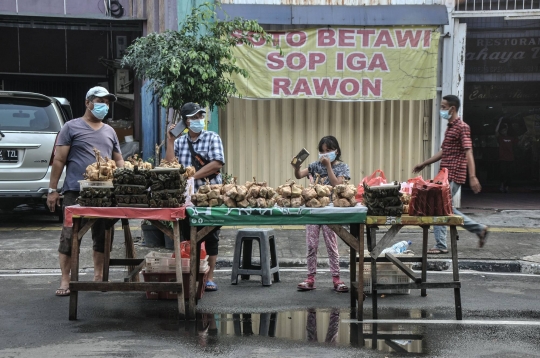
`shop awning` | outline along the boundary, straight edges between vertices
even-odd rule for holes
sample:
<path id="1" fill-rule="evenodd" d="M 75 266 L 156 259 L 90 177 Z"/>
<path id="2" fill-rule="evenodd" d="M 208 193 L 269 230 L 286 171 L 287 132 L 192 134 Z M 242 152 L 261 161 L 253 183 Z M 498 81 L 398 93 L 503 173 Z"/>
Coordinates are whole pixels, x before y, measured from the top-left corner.
<path id="1" fill-rule="evenodd" d="M 446 6 L 442 5 L 384 5 L 362 6 L 300 5 L 265 5 L 243 4 L 228 5 L 223 4 L 221 9 L 217 9 L 219 19 L 223 20 L 227 18 L 241 17 L 247 19 L 256 19 L 260 24 L 289 25 L 331 25 L 372 26 L 405 25 L 448 25 L 448 14 Z"/>

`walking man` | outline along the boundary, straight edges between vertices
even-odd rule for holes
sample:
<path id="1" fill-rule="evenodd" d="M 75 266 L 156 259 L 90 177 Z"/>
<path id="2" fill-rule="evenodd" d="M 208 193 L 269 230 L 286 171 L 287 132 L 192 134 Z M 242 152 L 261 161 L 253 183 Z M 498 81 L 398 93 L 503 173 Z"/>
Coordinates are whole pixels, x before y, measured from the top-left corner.
<path id="1" fill-rule="evenodd" d="M 87 166 L 95 162 L 94 148 L 98 149 L 102 156 L 112 158 L 116 163 L 117 167 L 123 167 L 124 163 L 121 152 L 118 138 L 113 128 L 102 122 L 108 112 L 110 104 L 116 100 L 116 96 L 108 92 L 105 88 L 97 86 L 90 89 L 86 95 L 86 109 L 83 116 L 72 120 L 66 123 L 58 135 L 47 198 L 47 205 L 51 212 L 55 212 L 55 206 L 60 205 L 59 192 L 63 192 L 64 197 L 62 211 L 67 206 L 75 205 L 79 195 L 80 185 L 77 180 L 82 180 Z M 71 248 L 72 228 L 63 226 L 60 238 L 59 259 L 62 276 L 60 286 L 56 291 L 56 296 L 70 296 L 69 288 L 71 265 Z M 100 218 L 92 227 L 94 274 L 94 281 L 101 281 L 103 276 L 104 247 L 106 220 Z M 66 175 L 63 187 L 58 189 L 58 182 L 65 166 Z"/>
<path id="2" fill-rule="evenodd" d="M 460 101 L 458 97 L 454 95 L 448 95 L 443 97 L 440 110 L 440 118 L 448 120 L 448 125 L 440 151 L 436 154 L 422 163 L 417 165 L 413 169 L 413 173 L 418 173 L 426 166 L 441 160 L 440 168 L 448 168 L 448 173 L 452 196 L 454 197 L 466 180 L 467 170 L 469 174 L 469 183 L 472 189 L 475 194 L 481 192 L 481 186 L 475 174 L 475 165 L 472 148 L 472 142 L 470 136 L 470 128 L 458 115 L 458 111 L 460 107 Z M 453 213 L 463 217 L 465 229 L 477 235 L 479 239 L 479 247 L 482 248 L 487 240 L 488 230 L 488 226 L 477 223 L 454 208 Z M 447 242 L 446 244 L 447 231 L 445 226 L 434 226 L 434 232 L 436 244 L 432 249 L 428 250 L 428 254 L 441 254 L 448 253 Z"/>
<path id="3" fill-rule="evenodd" d="M 175 127 L 175 123 L 171 125 L 167 134 L 166 160 L 171 161 L 176 157 L 180 163 L 185 167 L 194 166 L 196 170 L 194 177 L 195 192 L 205 183 L 205 179 L 209 180 L 211 184 L 222 184 L 222 178 L 219 171 L 225 163 L 224 152 L 222 142 L 220 136 L 216 133 L 204 130 L 205 124 L 205 110 L 195 103 L 190 102 L 183 105 L 181 109 L 181 115 L 184 126 L 189 129 L 187 134 L 179 136 L 177 139 L 170 133 Z M 219 228 L 204 237 L 205 247 L 207 253 L 209 257 L 208 262 L 209 266 L 208 279 L 205 289 L 207 291 L 217 291 L 217 286 L 213 280 L 213 273 L 215 268 L 218 252 L 218 244 L 220 231 Z M 186 219 L 181 222 L 182 236 L 189 238 L 189 225 Z"/>

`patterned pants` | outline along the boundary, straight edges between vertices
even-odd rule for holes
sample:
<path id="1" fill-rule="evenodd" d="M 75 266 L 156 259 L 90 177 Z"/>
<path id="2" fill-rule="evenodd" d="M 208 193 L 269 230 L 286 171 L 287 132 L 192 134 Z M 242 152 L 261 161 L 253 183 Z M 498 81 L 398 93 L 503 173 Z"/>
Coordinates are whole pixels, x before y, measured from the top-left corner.
<path id="1" fill-rule="evenodd" d="M 308 275 L 313 277 L 316 273 L 317 263 L 317 255 L 319 240 L 320 229 L 322 228 L 323 232 L 323 235 L 327 250 L 330 264 L 330 270 L 333 277 L 339 277 L 340 273 L 339 262 L 339 256 L 337 242 L 337 237 L 334 231 L 332 231 L 327 225 L 306 225 L 307 262 Z"/>

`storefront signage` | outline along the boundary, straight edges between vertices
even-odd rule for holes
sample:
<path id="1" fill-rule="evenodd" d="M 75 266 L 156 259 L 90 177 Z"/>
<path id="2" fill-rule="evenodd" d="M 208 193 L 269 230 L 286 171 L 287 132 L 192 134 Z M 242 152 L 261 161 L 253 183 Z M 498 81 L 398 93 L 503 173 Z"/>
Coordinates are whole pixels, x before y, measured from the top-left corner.
<path id="1" fill-rule="evenodd" d="M 435 28 L 418 27 L 366 28 L 348 28 L 318 28 L 285 32 L 271 33 L 275 41 L 281 47 L 283 54 L 254 35 L 252 42 L 255 47 L 239 46 L 234 50 L 237 64 L 248 71 L 250 76 L 246 78 L 238 75 L 232 78 L 243 97 L 260 98 L 318 98 L 342 100 L 383 100 L 390 99 L 413 100 L 434 98 L 436 93 L 436 75 L 439 35 Z"/>
<path id="2" fill-rule="evenodd" d="M 492 102 L 507 102 L 512 103 L 523 102 L 540 103 L 540 89 L 537 82 L 516 82 L 494 83 L 481 83 L 471 82 L 465 84 L 465 99 L 468 101 L 473 101 L 477 102 L 481 101 Z"/>
<path id="3" fill-rule="evenodd" d="M 520 37 L 518 38 L 471 38 L 467 39 L 466 48 L 466 60 L 465 73 L 470 74 L 509 73 L 535 73 L 540 72 L 540 37 Z"/>

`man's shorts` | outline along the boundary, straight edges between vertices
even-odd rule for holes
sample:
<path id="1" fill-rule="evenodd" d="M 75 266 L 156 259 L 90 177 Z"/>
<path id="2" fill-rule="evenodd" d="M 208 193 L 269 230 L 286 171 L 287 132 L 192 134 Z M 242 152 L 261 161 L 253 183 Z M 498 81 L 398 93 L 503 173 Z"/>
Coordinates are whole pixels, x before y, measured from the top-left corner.
<path id="1" fill-rule="evenodd" d="M 220 227 L 204 237 L 202 241 L 206 242 L 205 243 L 205 250 L 209 256 L 218 256 L 218 247 L 219 239 Z M 190 227 L 188 219 L 180 220 L 180 226 L 182 238 L 182 241 L 189 240 L 190 234 Z M 201 230 L 205 227 L 197 227 L 197 231 Z"/>
<path id="2" fill-rule="evenodd" d="M 91 231 L 93 243 L 93 250 L 99 252 L 104 253 L 105 239 L 105 233 L 106 227 L 110 221 L 106 219 L 98 219 L 92 227 Z M 63 254 L 70 256 L 72 247 L 71 243 L 72 231 L 72 227 L 63 226 L 61 233 L 58 251 Z M 79 191 L 68 191 L 64 193 L 62 209 L 65 215 L 65 207 L 68 206 L 76 205 L 76 200 L 79 195 Z M 88 219 L 83 219 L 80 224 L 84 226 Z M 114 231 L 112 229 L 111 240 L 114 238 Z"/>

